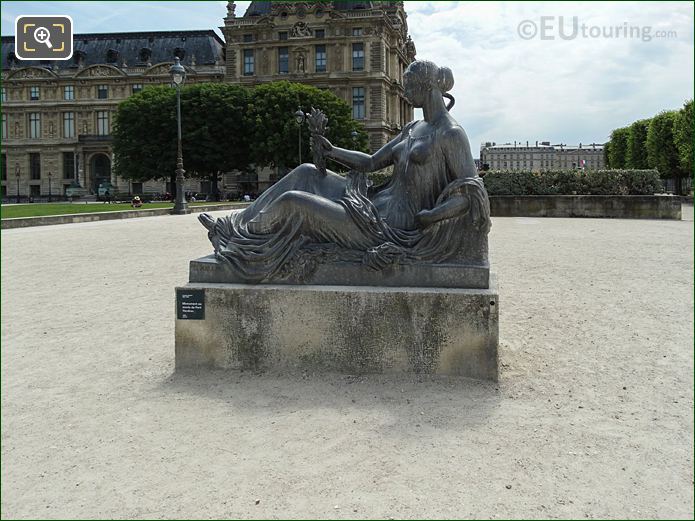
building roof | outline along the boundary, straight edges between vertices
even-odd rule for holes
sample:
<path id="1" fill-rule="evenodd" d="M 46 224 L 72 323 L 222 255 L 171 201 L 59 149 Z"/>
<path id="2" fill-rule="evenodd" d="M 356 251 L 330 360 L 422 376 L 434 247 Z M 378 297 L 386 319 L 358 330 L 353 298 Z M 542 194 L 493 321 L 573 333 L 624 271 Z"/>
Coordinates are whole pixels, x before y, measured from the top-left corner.
<path id="1" fill-rule="evenodd" d="M 253 0 L 245 12 L 244 17 L 259 16 L 267 15 L 271 13 L 271 3 L 287 3 L 285 2 L 274 2 L 267 0 Z M 369 9 L 373 7 L 374 2 L 370 1 L 351 1 L 335 0 L 331 3 L 335 9 L 343 11 L 354 10 Z M 314 4 L 319 2 L 305 2 L 309 4 Z"/>
<path id="2" fill-rule="evenodd" d="M 142 65 L 146 63 L 154 64 L 173 61 L 175 55 L 179 55 L 184 65 L 191 66 L 195 57 L 195 65 L 212 65 L 224 61 L 224 41 L 212 30 L 194 30 L 190 31 L 167 31 L 75 34 L 73 38 L 74 44 L 73 59 L 64 61 L 15 60 L 13 65 L 14 49 L 14 36 L 2 36 L 2 48 L 1 65 L 4 70 L 13 67 L 34 66 L 50 67 L 56 65 L 63 67 L 77 66 L 78 54 L 82 56 L 82 66 L 110 63 L 119 67 L 124 63 L 128 66 Z"/>
<path id="3" fill-rule="evenodd" d="M 581 150 L 602 149 L 605 144 L 597 143 L 590 143 L 579 145 L 553 144 L 554 145 L 542 144 L 535 145 L 534 143 L 527 144 L 520 142 L 516 143 L 492 144 L 491 145 L 485 144 L 481 144 L 481 149 L 498 149 L 502 150 L 515 149 L 553 149 L 576 150 Z"/>

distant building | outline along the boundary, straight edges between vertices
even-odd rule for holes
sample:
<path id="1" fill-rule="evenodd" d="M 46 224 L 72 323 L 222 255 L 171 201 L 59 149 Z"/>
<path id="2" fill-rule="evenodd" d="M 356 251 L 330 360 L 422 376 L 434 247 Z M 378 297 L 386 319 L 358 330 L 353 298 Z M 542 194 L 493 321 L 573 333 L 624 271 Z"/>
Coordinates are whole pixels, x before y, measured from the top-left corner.
<path id="1" fill-rule="evenodd" d="M 592 143 L 587 145 L 570 146 L 563 144 L 552 145 L 548 142 L 537 142 L 533 144 L 518 142 L 502 144 L 487 142 L 481 145 L 480 152 L 481 169 L 505 171 L 531 171 L 536 172 L 580 169 L 591 170 L 597 170 L 605 168 L 603 144 Z"/>
<path id="2" fill-rule="evenodd" d="M 149 85 L 172 83 L 169 71 L 174 56 L 178 56 L 187 70 L 187 83 L 222 81 L 224 77 L 224 42 L 212 30 L 200 31 L 143 32 L 74 35 L 74 54 L 70 61 L 20 61 L 14 55 L 14 37 L 2 37 L 2 196 L 17 196 L 17 185 L 22 196 L 38 197 L 47 195 L 51 184 L 52 195 L 60 195 L 75 181 L 90 192 L 97 193 L 99 186 L 109 183 L 121 192 L 138 193 L 167 190 L 163 182 L 134 183 L 118 178 L 112 173 L 113 155 L 111 130 L 115 111 L 120 102 Z M 189 180 L 189 189 L 198 191 L 199 181 Z"/>
<path id="3" fill-rule="evenodd" d="M 403 89 L 403 73 L 415 57 L 415 47 L 408 34 L 407 18 L 402 1 L 333 1 L 293 2 L 253 1 L 241 18 L 236 16 L 234 2 L 228 3 L 228 14 L 221 29 L 225 37 L 227 56 L 225 78 L 227 82 L 251 85 L 281 80 L 303 83 L 322 89 L 328 89 L 352 107 L 353 118 L 362 122 L 369 135 L 370 148 L 375 151 L 392 139 L 413 116 L 413 109 L 405 99 Z"/>
<path id="4" fill-rule="evenodd" d="M 111 127 L 118 103 L 150 84 L 171 84 L 169 69 L 177 55 L 187 70 L 187 83 L 226 82 L 252 85 L 283 79 L 330 90 L 352 107 L 353 117 L 365 124 L 371 149 L 376 150 L 398 133 L 414 112 L 403 96 L 402 73 L 415 56 L 415 47 L 408 34 L 405 10 L 401 1 L 332 1 L 294 2 L 253 1 L 243 16 L 237 17 L 235 2 L 228 2 L 222 29 L 226 42 L 212 30 L 85 34 L 74 35 L 74 55 L 70 61 L 22 61 L 14 55 L 14 37 L 2 37 L 2 143 L 0 191 L 3 197 L 18 195 L 36 197 L 62 194 L 75 180 L 91 194 L 109 183 L 116 192 L 145 193 L 172 191 L 162 180 L 143 183 L 129 182 L 114 175 Z M 223 175 L 221 191 L 254 193 L 267 188 L 276 177 L 268 168 L 259 174 L 229 173 Z M 187 179 L 185 191 L 210 193 L 209 181 Z"/>

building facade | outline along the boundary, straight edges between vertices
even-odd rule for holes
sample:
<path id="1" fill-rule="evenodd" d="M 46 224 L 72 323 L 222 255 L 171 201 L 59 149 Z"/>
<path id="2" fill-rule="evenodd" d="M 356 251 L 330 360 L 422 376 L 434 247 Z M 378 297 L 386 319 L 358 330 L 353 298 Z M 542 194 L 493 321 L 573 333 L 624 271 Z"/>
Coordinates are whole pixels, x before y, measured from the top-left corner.
<path id="1" fill-rule="evenodd" d="M 502 144 L 487 142 L 481 145 L 480 152 L 480 168 L 484 170 L 509 171 L 529 171 L 536 172 L 580 169 L 591 170 L 599 170 L 605 168 L 605 162 L 603 150 L 603 144 L 592 143 L 587 145 L 569 146 L 565 144 L 552 145 L 548 142 L 540 142 L 536 141 L 535 144 L 517 142 Z"/>
<path id="2" fill-rule="evenodd" d="M 34 62 L 18 60 L 14 54 L 14 37 L 2 37 L 2 193 L 4 197 L 44 197 L 50 194 L 60 196 L 75 182 L 88 191 L 96 194 L 99 186 L 110 184 L 118 191 L 132 193 L 166 191 L 163 182 L 133 183 L 116 177 L 112 172 L 113 156 L 111 128 L 115 111 L 120 102 L 148 85 L 171 84 L 169 69 L 177 55 L 187 69 L 187 83 L 222 81 L 224 77 L 224 43 L 213 30 L 140 33 L 82 34 L 74 35 L 74 52 L 71 61 Z M 199 182 L 191 180 L 191 186 L 197 187 Z"/>
<path id="3" fill-rule="evenodd" d="M 403 94 L 403 73 L 415 57 L 415 47 L 409 36 L 403 1 L 349 1 L 287 2 L 253 1 L 242 16 L 237 16 L 235 3 L 229 2 L 222 29 L 226 42 L 226 81 L 249 86 L 272 81 L 283 80 L 308 84 L 321 89 L 328 89 L 352 107 L 353 118 L 362 122 L 369 135 L 369 146 L 375 152 L 399 132 L 404 124 L 412 120 L 413 110 Z"/>
<path id="4" fill-rule="evenodd" d="M 415 56 L 415 48 L 408 34 L 403 2 L 252 2 L 244 15 L 237 18 L 235 2 L 229 2 L 222 29 L 226 43 L 213 30 L 91 34 L 75 34 L 73 59 L 66 61 L 22 61 L 14 55 L 14 37 L 2 37 L 2 141 L 0 189 L 4 198 L 40 198 L 63 195 L 68 187 L 77 185 L 96 195 L 100 186 L 110 184 L 117 193 L 148 193 L 172 191 L 163 181 L 135 183 L 114 176 L 111 125 L 118 104 L 147 85 L 170 84 L 169 68 L 177 55 L 187 71 L 186 83 L 229 82 L 250 85 L 283 79 L 329 89 L 352 106 L 354 118 L 363 122 L 369 134 L 370 147 L 376 151 L 412 119 L 413 110 L 403 97 L 402 74 Z M 272 184 L 273 172 L 265 171 L 251 179 L 232 172 L 223 176 L 221 190 L 261 190 Z M 186 181 L 186 191 L 209 192 L 209 182 L 192 179 Z"/>

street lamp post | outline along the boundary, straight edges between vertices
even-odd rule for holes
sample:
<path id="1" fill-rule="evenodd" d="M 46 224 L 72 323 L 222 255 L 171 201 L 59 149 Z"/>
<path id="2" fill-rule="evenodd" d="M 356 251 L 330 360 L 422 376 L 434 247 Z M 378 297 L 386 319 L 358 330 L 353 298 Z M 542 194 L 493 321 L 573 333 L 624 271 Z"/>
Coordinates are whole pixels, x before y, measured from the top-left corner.
<path id="1" fill-rule="evenodd" d="M 16 183 L 17 187 L 17 191 L 16 196 L 17 194 L 17 203 L 20 203 L 20 188 L 19 190 L 20 182 L 20 177 L 21 171 L 20 167 L 18 163 L 16 163 L 15 169 Z"/>
<path id="2" fill-rule="evenodd" d="M 48 201 L 49 203 L 52 202 L 52 193 L 51 186 L 52 174 L 49 170 L 48 177 Z"/>
<path id="3" fill-rule="evenodd" d="M 302 111 L 300 106 L 294 114 L 295 119 L 298 125 L 298 150 L 299 164 L 302 165 L 302 151 L 301 153 L 302 145 L 302 137 L 301 133 L 302 125 L 306 118 L 306 114 Z"/>
<path id="4" fill-rule="evenodd" d="M 180 90 L 185 80 L 186 72 L 184 68 L 180 63 L 179 57 L 175 57 L 175 64 L 171 67 L 169 71 L 176 89 L 177 105 L 177 153 L 176 176 L 176 197 L 174 206 L 172 212 L 174 214 L 184 214 L 189 213 L 184 195 L 184 177 L 185 171 L 183 167 L 182 146 L 181 117 L 180 94 Z"/>

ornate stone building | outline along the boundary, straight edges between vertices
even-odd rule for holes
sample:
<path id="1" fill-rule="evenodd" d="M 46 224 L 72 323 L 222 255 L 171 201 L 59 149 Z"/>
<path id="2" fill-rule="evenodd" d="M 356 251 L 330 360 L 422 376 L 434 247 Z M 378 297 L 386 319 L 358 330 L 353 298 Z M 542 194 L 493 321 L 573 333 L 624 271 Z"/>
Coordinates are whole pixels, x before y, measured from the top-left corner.
<path id="1" fill-rule="evenodd" d="M 605 168 L 603 149 L 603 144 L 592 143 L 587 145 L 569 146 L 565 144 L 552 145 L 548 142 L 537 142 L 533 144 L 518 142 L 502 144 L 487 142 L 480 146 L 480 162 L 483 169 L 506 171 L 529 171 L 536 172 L 580 169 L 597 170 Z"/>
<path id="2" fill-rule="evenodd" d="M 213 30 L 139 33 L 79 34 L 74 35 L 74 51 L 72 60 L 39 62 L 18 60 L 14 54 L 14 37 L 2 37 L 2 194 L 11 198 L 19 194 L 33 197 L 62 194 L 76 180 L 88 191 L 96 193 L 99 186 L 110 182 L 119 191 L 133 193 L 165 191 L 164 182 L 132 183 L 116 177 L 112 172 L 113 155 L 111 129 L 114 113 L 119 102 L 148 85 L 171 83 L 169 68 L 177 55 L 187 68 L 187 83 L 222 81 L 224 76 L 224 43 Z M 198 191 L 199 181 L 191 180 L 189 190 Z"/>
<path id="3" fill-rule="evenodd" d="M 170 84 L 169 68 L 177 55 L 187 70 L 187 83 L 227 81 L 249 85 L 283 79 L 331 90 L 353 107 L 353 117 L 363 122 L 370 136 L 370 146 L 374 151 L 393 137 L 412 116 L 412 108 L 403 98 L 402 74 L 415 56 L 415 47 L 408 33 L 403 1 L 265 2 L 253 1 L 244 15 L 237 18 L 235 2 L 229 2 L 222 29 L 226 43 L 212 30 L 90 34 L 75 34 L 73 59 L 66 61 L 22 61 L 14 56 L 14 37 L 2 37 L 2 121 L 1 188 L 3 197 L 61 195 L 75 180 L 91 194 L 110 182 L 116 191 L 132 193 L 167 192 L 164 182 L 131 183 L 112 174 L 113 155 L 111 126 L 118 103 L 150 84 Z M 241 179 L 239 175 L 224 175 L 221 190 L 263 190 L 275 178 L 268 171 L 253 179 Z M 206 183 L 192 178 L 186 182 L 186 191 L 208 192 Z"/>
<path id="4" fill-rule="evenodd" d="M 412 107 L 404 100 L 402 83 L 403 73 L 415 56 L 415 47 L 409 36 L 403 1 L 332 1 L 294 2 L 253 1 L 242 16 L 237 16 L 235 3 L 230 2 L 222 30 L 226 41 L 226 81 L 248 85 L 280 80 L 304 83 L 323 89 L 329 89 L 352 107 L 354 118 L 362 121 L 370 137 L 370 148 L 375 151 L 397 134 L 413 116 Z"/>

